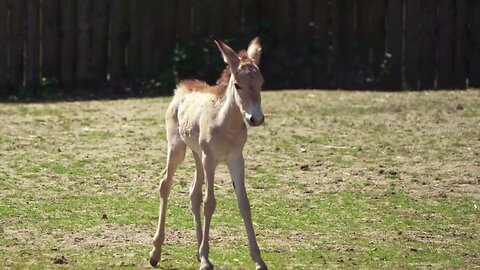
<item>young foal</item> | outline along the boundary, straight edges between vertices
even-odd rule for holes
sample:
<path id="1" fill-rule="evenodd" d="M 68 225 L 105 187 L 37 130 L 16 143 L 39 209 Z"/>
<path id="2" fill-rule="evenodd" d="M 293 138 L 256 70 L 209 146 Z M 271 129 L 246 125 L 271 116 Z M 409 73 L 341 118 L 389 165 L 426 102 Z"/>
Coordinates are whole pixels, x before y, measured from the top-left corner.
<path id="1" fill-rule="evenodd" d="M 224 60 L 228 65 L 215 86 L 210 86 L 204 82 L 195 80 L 184 81 L 178 85 L 173 98 L 166 112 L 166 129 L 168 144 L 167 166 L 160 184 L 160 209 L 158 226 L 153 242 L 154 247 L 150 254 L 150 262 L 152 266 L 156 266 L 160 260 L 161 249 L 165 236 L 165 220 L 167 204 L 173 181 L 173 176 L 177 166 L 184 158 L 187 146 L 191 149 L 196 165 L 196 174 L 190 190 L 191 210 L 193 214 L 198 245 L 198 258 L 201 263 L 200 270 L 214 269 L 208 258 L 209 252 L 209 232 L 211 219 L 216 206 L 216 202 L 214 194 L 214 173 L 218 162 L 225 161 L 231 175 L 237 199 L 246 230 L 251 257 L 256 263 L 256 269 L 268 269 L 261 257 L 257 243 L 251 219 L 251 210 L 244 183 L 244 161 L 242 151 L 247 138 L 247 131 L 244 119 L 250 126 L 257 126 L 263 124 L 264 118 L 261 108 L 260 90 L 263 83 L 263 77 L 258 67 L 261 54 L 261 48 L 259 39 L 255 37 L 251 42 L 247 50 L 237 54 L 228 46 L 220 40 L 214 39 L 222 55 Z M 202 185 L 206 176 L 206 193 L 203 199 L 204 207 L 204 226 L 202 231 L 201 225 L 200 208 L 202 201 Z"/>

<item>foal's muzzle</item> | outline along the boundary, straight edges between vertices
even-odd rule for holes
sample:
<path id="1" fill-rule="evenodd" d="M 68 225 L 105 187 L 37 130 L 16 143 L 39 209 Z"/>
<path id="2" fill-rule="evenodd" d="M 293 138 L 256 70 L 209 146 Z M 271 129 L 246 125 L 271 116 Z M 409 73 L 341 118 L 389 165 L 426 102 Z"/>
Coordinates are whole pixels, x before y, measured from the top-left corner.
<path id="1" fill-rule="evenodd" d="M 264 115 L 261 115 L 261 116 L 257 118 L 252 116 L 246 117 L 246 119 L 247 121 L 250 126 L 257 126 L 261 125 L 264 121 Z"/>

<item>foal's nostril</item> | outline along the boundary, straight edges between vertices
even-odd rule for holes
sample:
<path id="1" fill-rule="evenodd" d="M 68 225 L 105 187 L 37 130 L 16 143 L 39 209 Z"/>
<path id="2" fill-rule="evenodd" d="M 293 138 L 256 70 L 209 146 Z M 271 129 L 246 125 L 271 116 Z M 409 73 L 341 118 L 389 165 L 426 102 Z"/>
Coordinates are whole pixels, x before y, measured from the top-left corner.
<path id="1" fill-rule="evenodd" d="M 248 119 L 248 122 L 251 124 L 249 125 L 256 126 L 261 125 L 264 121 L 264 117 L 263 115 L 259 118 L 258 119 L 253 117 L 253 116 Z"/>
<path id="2" fill-rule="evenodd" d="M 254 122 L 253 117 L 254 116 L 248 115 L 246 117 L 247 122 L 251 124 Z"/>

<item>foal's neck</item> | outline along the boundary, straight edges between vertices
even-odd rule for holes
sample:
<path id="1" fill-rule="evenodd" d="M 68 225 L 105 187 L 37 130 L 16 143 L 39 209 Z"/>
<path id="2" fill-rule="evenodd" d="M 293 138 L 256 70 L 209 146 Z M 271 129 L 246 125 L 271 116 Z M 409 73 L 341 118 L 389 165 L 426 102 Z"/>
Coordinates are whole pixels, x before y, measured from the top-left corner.
<path id="1" fill-rule="evenodd" d="M 232 131 L 238 129 L 246 127 L 244 122 L 242 114 L 236 102 L 235 97 L 235 89 L 233 85 L 233 76 L 231 76 L 225 92 L 225 97 L 222 106 L 221 106 L 218 114 L 218 118 L 221 124 L 227 128 Z"/>

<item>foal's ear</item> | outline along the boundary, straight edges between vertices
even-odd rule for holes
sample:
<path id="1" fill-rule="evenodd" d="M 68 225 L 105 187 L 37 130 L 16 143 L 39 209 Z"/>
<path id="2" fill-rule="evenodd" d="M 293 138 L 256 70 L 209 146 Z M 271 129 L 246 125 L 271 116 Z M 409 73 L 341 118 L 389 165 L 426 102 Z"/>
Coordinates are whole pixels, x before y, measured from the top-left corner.
<path id="1" fill-rule="evenodd" d="M 213 37 L 215 42 L 222 54 L 225 63 L 229 65 L 231 69 L 237 69 L 239 65 L 240 61 L 239 56 L 227 45 L 218 38 L 217 37 Z"/>
<path id="2" fill-rule="evenodd" d="M 255 37 L 250 43 L 247 50 L 248 57 L 254 61 L 256 65 L 258 65 L 260 61 L 261 53 L 262 49 L 260 44 L 260 40 L 259 37 Z"/>

